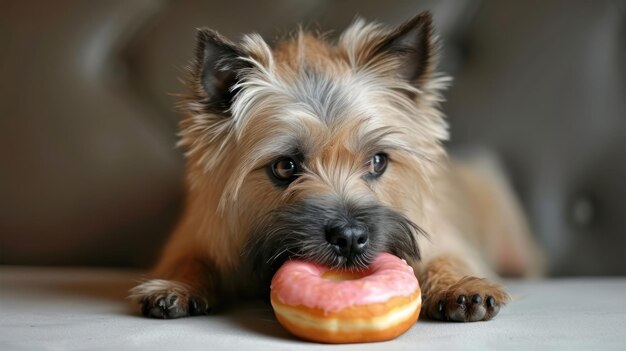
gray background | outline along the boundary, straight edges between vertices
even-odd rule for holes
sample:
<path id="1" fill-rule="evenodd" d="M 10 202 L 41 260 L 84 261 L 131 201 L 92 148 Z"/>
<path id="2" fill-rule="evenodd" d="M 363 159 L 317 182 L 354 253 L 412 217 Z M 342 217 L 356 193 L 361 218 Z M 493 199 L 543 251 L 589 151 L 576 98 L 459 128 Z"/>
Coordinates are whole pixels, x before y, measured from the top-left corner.
<path id="1" fill-rule="evenodd" d="M 209 26 L 236 40 L 245 32 L 257 31 L 269 39 L 301 22 L 313 28 L 343 30 L 357 14 L 394 25 L 425 9 L 431 10 L 444 43 L 442 70 L 455 77 L 444 107 L 452 126 L 452 151 L 479 148 L 491 149 L 501 160 L 530 217 L 533 229 L 548 254 L 549 273 L 556 275 L 626 275 L 626 119 L 626 7 L 624 1 L 317 1 L 303 0 L 261 1 L 31 1 L 7 0 L 0 2 L 0 264 L 129 266 L 144 267 L 152 263 L 179 213 L 182 193 L 182 152 L 174 147 L 178 116 L 173 108 L 177 98 L 171 95 L 182 91 L 182 68 L 193 55 L 195 27 Z"/>

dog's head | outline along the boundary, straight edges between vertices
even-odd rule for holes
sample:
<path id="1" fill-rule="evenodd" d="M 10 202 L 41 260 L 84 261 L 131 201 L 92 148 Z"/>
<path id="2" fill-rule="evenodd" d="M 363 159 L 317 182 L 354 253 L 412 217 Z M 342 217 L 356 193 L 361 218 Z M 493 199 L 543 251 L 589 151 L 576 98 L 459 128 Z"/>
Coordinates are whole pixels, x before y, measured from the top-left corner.
<path id="1" fill-rule="evenodd" d="M 447 127 L 438 108 L 439 92 L 447 80 L 433 75 L 436 63 L 437 45 L 433 36 L 430 14 L 423 13 L 394 29 L 357 21 L 335 41 L 301 31 L 271 47 L 257 35 L 245 36 L 240 44 L 232 43 L 211 30 L 199 30 L 197 59 L 190 69 L 192 96 L 184 103 L 189 117 L 182 122 L 181 144 L 187 148 L 189 181 L 194 197 L 211 204 L 223 224 L 216 240 L 232 242 L 258 268 L 270 271 L 290 256 L 335 267 L 352 268 L 365 267 L 380 251 L 387 251 L 409 260 L 419 257 L 415 236 L 421 230 L 415 221 L 421 210 L 422 200 L 429 190 L 429 182 L 445 154 L 440 142 L 447 138 Z"/>

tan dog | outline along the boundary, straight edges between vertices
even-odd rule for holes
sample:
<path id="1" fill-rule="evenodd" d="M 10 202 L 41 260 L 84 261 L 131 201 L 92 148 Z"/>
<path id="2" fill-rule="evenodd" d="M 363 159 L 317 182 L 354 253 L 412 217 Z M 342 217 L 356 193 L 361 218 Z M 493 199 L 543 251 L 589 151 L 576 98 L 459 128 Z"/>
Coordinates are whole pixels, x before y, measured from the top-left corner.
<path id="1" fill-rule="evenodd" d="M 441 92 L 449 79 L 435 74 L 438 47 L 432 28 L 430 13 L 423 13 L 394 29 L 357 20 L 335 43 L 302 30 L 271 47 L 258 35 L 245 36 L 240 44 L 232 43 L 211 30 L 199 30 L 197 57 L 190 70 L 190 93 L 183 106 L 187 115 L 181 124 L 181 144 L 186 150 L 187 195 L 185 211 L 151 279 L 134 288 L 131 296 L 141 303 L 144 315 L 159 318 L 172 318 L 205 313 L 225 299 L 268 294 L 270 278 L 279 265 L 291 256 L 339 268 L 356 269 L 367 266 L 379 252 L 388 251 L 407 260 L 416 270 L 424 294 L 423 315 L 441 320 L 474 321 L 491 319 L 510 298 L 500 286 L 481 278 L 494 275 L 489 267 L 504 268 L 517 274 L 525 274 L 535 268 L 532 243 L 511 192 L 498 177 L 449 163 L 442 142 L 448 138 L 447 126 L 439 107 Z"/>

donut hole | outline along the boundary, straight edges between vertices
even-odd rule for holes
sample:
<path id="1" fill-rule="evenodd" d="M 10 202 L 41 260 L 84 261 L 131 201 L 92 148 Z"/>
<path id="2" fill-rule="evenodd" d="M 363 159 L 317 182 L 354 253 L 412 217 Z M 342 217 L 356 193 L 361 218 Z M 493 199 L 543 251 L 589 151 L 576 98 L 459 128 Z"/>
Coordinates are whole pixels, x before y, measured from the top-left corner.
<path id="1" fill-rule="evenodd" d="M 321 277 L 325 279 L 337 281 L 342 281 L 357 280 L 363 278 L 364 274 L 359 272 L 337 271 L 333 271 L 329 270 L 329 271 L 324 272 Z"/>

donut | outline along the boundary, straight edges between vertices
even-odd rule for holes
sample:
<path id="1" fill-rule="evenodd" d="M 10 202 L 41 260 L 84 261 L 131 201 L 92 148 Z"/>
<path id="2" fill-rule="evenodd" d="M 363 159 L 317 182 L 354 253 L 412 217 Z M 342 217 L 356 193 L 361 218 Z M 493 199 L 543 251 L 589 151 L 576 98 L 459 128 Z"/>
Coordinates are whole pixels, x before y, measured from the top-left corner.
<path id="1" fill-rule="evenodd" d="M 356 272 L 331 270 L 325 267 L 308 262 L 293 260 L 288 261 L 280 267 L 272 279 L 271 288 L 271 303 L 278 322 L 291 333 L 303 339 L 323 343 L 342 343 L 373 342 L 393 339 L 408 330 L 418 319 L 421 306 L 421 292 L 412 268 L 403 260 L 391 254 L 383 253 L 364 271 Z"/>

